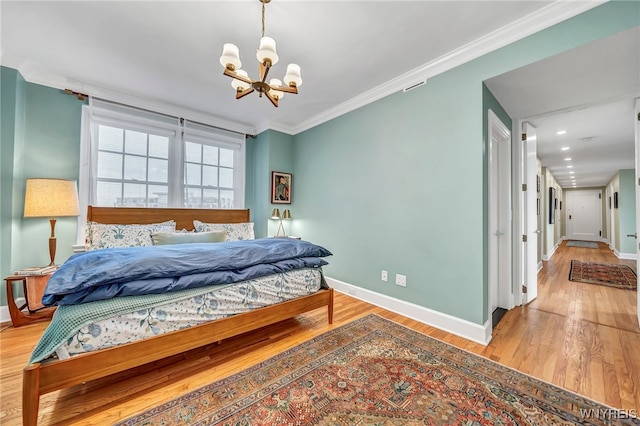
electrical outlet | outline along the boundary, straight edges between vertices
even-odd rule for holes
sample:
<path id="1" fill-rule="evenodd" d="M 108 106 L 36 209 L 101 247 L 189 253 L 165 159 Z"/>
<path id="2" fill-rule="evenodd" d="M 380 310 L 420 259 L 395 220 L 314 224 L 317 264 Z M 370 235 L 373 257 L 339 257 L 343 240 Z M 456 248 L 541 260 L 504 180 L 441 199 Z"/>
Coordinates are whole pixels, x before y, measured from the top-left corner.
<path id="1" fill-rule="evenodd" d="M 408 277 L 404 276 L 406 275 L 396 274 L 396 285 L 404 287 L 406 287 L 406 278 Z"/>
<path id="2" fill-rule="evenodd" d="M 389 281 L 388 280 L 388 271 L 384 270 L 382 270 L 381 273 L 381 280 L 385 282 Z"/>

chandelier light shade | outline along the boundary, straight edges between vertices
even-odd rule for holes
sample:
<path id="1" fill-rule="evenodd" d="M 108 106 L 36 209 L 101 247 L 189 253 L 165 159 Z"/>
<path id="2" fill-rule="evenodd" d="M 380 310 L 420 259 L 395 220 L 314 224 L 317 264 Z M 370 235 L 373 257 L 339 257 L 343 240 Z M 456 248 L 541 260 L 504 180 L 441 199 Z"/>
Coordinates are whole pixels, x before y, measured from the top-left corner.
<path id="1" fill-rule="evenodd" d="M 50 217 L 51 234 L 49 241 L 50 265 L 54 265 L 56 249 L 56 240 L 54 231 L 56 221 L 55 217 L 75 216 L 79 216 L 79 206 L 76 180 L 39 178 L 28 178 L 26 182 L 24 213 L 24 218 L 35 217 Z"/>
<path id="2" fill-rule="evenodd" d="M 262 4 L 262 35 L 256 55 L 259 65 L 259 80 L 252 80 L 246 71 L 242 70 L 238 47 L 231 43 L 224 43 L 220 62 L 224 69 L 223 74 L 232 78 L 231 86 L 236 90 L 236 99 L 239 99 L 257 90 L 260 97 L 264 94 L 274 106 L 278 108 L 278 103 L 285 93 L 297 94 L 302 82 L 300 66 L 296 64 L 289 64 L 283 81 L 273 78 L 266 82 L 270 70 L 279 60 L 276 48 L 276 41 L 272 38 L 264 35 L 265 7 L 271 0 L 259 0 Z"/>

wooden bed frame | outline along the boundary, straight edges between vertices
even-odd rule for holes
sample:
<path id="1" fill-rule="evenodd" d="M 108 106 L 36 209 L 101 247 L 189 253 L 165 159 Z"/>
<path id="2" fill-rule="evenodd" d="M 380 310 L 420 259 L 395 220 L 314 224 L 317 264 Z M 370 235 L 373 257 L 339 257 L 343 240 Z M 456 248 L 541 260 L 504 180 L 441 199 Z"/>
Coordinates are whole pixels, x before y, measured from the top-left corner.
<path id="1" fill-rule="evenodd" d="M 23 371 L 23 397 L 22 405 L 24 426 L 37 426 L 40 395 L 120 372 L 247 332 L 278 322 L 315 309 L 326 307 L 328 312 L 328 324 L 333 322 L 333 289 L 323 289 L 317 293 L 267 307 L 206 323 L 186 329 L 172 332 L 119 346 L 74 356 L 65 360 L 55 360 L 27 365 Z M 168 208 L 106 208 L 89 206 L 87 220 L 103 223 L 122 224 L 138 224 L 155 223 L 172 219 L 176 221 L 176 229 L 193 229 L 192 219 L 210 223 L 236 223 L 249 222 L 249 210 L 174 209 Z"/>

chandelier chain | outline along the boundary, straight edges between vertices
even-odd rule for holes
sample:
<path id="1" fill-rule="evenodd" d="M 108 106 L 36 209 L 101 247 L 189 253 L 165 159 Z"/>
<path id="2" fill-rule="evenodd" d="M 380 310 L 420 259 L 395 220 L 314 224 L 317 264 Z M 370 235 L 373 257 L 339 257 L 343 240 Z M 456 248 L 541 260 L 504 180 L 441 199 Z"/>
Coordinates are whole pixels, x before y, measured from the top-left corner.
<path id="1" fill-rule="evenodd" d="M 264 37 L 265 31 L 265 2 L 262 2 L 262 17 L 261 21 L 262 25 L 261 37 Z"/>

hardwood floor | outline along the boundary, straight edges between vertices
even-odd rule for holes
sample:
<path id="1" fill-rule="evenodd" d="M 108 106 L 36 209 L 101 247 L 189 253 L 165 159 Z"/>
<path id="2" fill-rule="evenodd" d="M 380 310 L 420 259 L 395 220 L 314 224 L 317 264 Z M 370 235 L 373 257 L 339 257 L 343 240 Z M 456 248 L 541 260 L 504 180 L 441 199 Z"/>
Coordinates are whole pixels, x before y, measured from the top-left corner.
<path id="1" fill-rule="evenodd" d="M 525 307 L 518 307 L 508 312 L 494 330 L 493 341 L 486 347 L 338 293 L 335 300 L 335 322 L 330 327 L 326 322 L 326 310 L 318 310 L 247 335 L 186 353 L 180 356 L 138 369 L 127 377 L 120 375 L 44 395 L 40 404 L 40 425 L 101 425 L 110 424 L 170 400 L 175 397 L 235 373 L 333 328 L 370 313 L 374 313 L 424 333 L 616 408 L 640 410 L 640 335 L 636 311 L 636 292 L 568 281 L 570 259 L 628 264 L 635 269 L 635 261 L 619 261 L 603 243 L 599 249 L 566 247 L 563 243 L 538 275 L 538 298 Z M 0 424 L 5 425 L 21 425 L 21 373 L 29 358 L 29 354 L 46 326 L 47 322 L 32 324 L 17 328 L 7 327 L 0 334 L 1 366 L 0 377 Z"/>

